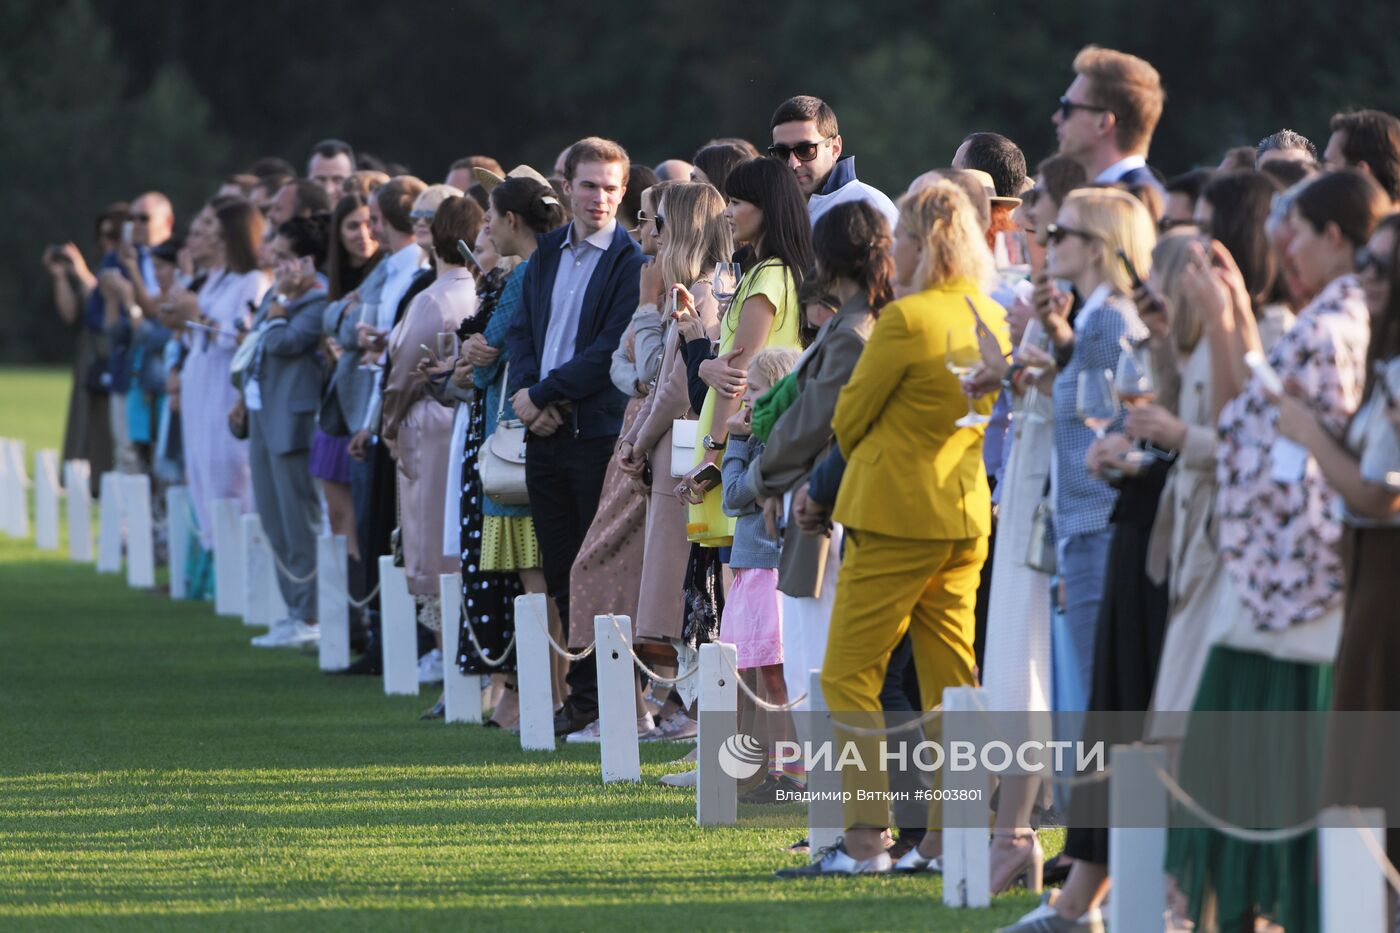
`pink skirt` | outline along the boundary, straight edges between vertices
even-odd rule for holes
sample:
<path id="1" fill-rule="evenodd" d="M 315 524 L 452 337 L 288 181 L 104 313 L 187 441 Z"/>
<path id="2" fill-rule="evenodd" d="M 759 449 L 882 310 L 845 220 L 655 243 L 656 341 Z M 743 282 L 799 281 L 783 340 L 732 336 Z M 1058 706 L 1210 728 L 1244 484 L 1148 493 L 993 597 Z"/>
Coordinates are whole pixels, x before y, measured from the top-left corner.
<path id="1" fill-rule="evenodd" d="M 777 589 L 778 569 L 739 569 L 734 571 L 734 581 L 727 596 L 721 622 L 720 641 L 736 645 L 739 670 L 783 664 L 781 595 Z"/>

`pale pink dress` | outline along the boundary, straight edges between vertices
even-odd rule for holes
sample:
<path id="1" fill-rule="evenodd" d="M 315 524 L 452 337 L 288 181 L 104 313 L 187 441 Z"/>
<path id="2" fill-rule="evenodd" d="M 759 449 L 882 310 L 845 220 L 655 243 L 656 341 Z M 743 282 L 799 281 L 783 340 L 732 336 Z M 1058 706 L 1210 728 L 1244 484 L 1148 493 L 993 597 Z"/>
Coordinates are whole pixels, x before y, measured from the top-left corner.
<path id="1" fill-rule="evenodd" d="M 189 350 L 181 371 L 180 414 L 187 487 L 199 525 L 200 540 L 205 549 L 213 548 L 212 503 L 218 499 L 238 499 L 241 513 L 253 511 L 247 442 L 234 439 L 228 428 L 227 415 L 240 397 L 230 380 L 230 366 L 237 344 L 235 321 L 251 319 L 250 303 L 256 307 L 271 283 L 265 274 L 256 270 L 241 274 L 221 269 L 212 271 L 197 296 L 202 313 L 220 333 L 190 328 L 184 339 Z"/>

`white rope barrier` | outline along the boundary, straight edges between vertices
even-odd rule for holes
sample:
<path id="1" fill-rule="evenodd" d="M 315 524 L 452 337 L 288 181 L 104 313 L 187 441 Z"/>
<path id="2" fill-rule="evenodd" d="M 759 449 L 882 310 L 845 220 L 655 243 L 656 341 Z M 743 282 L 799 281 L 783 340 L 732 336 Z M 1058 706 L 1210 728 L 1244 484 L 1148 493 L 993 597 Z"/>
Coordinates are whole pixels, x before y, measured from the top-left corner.
<path id="1" fill-rule="evenodd" d="M 314 566 L 306 576 L 300 577 L 294 574 L 282 561 L 278 555 L 275 548 L 269 547 L 268 550 L 272 557 L 277 570 L 288 582 L 297 585 L 308 583 L 315 579 L 317 575 L 317 570 Z"/>
<path id="2" fill-rule="evenodd" d="M 737 664 L 724 654 L 725 663 L 741 691 L 760 709 L 771 712 L 782 712 L 791 711 L 806 700 L 808 696 L 806 692 L 784 704 L 772 704 L 757 695 L 744 681 L 737 668 Z"/>
<path id="3" fill-rule="evenodd" d="M 470 621 L 464 601 L 460 613 L 460 620 L 463 624 L 473 649 L 483 664 L 492 668 L 501 668 L 509 659 L 516 642 L 514 631 L 499 657 L 493 660 L 481 646 L 475 634 L 474 629 Z"/>
<path id="4" fill-rule="evenodd" d="M 547 618 L 540 618 L 539 623 L 544 631 L 548 645 L 552 652 L 569 661 L 576 661 L 584 659 L 591 655 L 596 647 L 596 642 L 591 644 L 577 653 L 572 653 L 557 643 L 549 632 Z"/>
<path id="5" fill-rule="evenodd" d="M 679 673 L 676 677 L 668 678 L 661 675 L 650 668 L 645 663 L 637 654 L 625 637 L 623 640 L 632 659 L 637 668 L 651 680 L 664 686 L 676 686 L 696 675 L 699 671 L 698 661 L 683 673 Z M 609 617 L 612 625 L 620 636 L 626 635 L 622 630 L 615 614 L 610 613 Z"/>
<path id="6" fill-rule="evenodd" d="M 1236 826 L 1208 811 L 1177 783 L 1173 777 L 1161 768 L 1154 768 L 1157 777 L 1172 796 L 1189 811 L 1212 829 L 1237 840 L 1254 843 L 1275 843 L 1293 840 L 1317 829 L 1320 823 L 1320 813 L 1297 825 L 1273 830 L 1252 830 Z"/>

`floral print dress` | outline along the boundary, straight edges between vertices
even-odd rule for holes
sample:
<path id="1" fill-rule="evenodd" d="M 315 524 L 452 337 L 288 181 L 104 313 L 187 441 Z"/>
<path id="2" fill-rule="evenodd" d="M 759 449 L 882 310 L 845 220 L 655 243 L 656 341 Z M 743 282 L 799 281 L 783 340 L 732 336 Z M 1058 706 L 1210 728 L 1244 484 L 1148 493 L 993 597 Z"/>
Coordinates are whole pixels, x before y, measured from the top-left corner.
<path id="1" fill-rule="evenodd" d="M 1220 550 L 1238 595 L 1250 612 L 1255 629 L 1280 630 L 1321 617 L 1340 603 L 1344 581 L 1338 546 L 1341 530 L 1333 491 L 1312 459 L 1301 482 L 1280 483 L 1271 478 L 1271 451 L 1278 438 L 1277 409 L 1256 377 L 1250 379 L 1241 394 L 1226 404 L 1219 417 L 1220 446 L 1217 455 L 1217 514 L 1220 521 Z M 1339 437 L 1362 400 L 1371 321 L 1361 288 L 1355 276 L 1345 274 L 1327 285 L 1271 350 L 1270 362 L 1282 381 L 1296 380 L 1326 428 Z"/>

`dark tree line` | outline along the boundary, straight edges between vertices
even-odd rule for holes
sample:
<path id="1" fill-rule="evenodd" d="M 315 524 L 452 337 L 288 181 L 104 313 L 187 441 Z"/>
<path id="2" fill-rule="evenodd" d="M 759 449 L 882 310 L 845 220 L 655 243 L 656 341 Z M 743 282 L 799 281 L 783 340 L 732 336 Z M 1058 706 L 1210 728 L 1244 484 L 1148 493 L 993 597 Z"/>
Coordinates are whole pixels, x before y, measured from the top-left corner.
<path id="1" fill-rule="evenodd" d="M 3 0 L 0 4 L 0 185 L 10 221 L 0 226 L 0 360 L 64 360 L 70 340 L 51 312 L 46 276 L 37 261 L 45 243 L 73 239 L 90 250 L 93 215 L 101 205 L 154 187 L 169 192 L 186 220 L 219 178 L 264 154 L 280 154 L 300 166 L 312 141 L 337 135 L 436 182 L 453 158 L 473 152 L 547 169 L 562 146 L 587 132 L 613 136 L 645 163 L 689 154 L 712 136 L 737 135 L 765 143 L 768 117 L 776 103 L 793 93 L 816 93 L 833 103 L 863 178 L 892 191 L 926 168 L 946 164 L 965 133 L 992 128 L 1019 141 L 1032 164 L 1055 147 L 1050 115 L 1078 48 L 1091 41 L 1142 54 L 1160 68 L 1170 97 L 1151 160 L 1167 173 L 1217 161 L 1223 151 L 1288 125 L 1323 144 L 1330 113 L 1358 105 L 1400 111 L 1393 61 L 1400 57 L 1400 5 L 1382 2 L 1307 4 L 1205 0 L 1060 0 L 868 0 L 864 3 L 756 3 L 752 0 L 628 3 L 266 0 L 254 3 L 219 0 Z"/>

